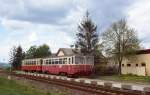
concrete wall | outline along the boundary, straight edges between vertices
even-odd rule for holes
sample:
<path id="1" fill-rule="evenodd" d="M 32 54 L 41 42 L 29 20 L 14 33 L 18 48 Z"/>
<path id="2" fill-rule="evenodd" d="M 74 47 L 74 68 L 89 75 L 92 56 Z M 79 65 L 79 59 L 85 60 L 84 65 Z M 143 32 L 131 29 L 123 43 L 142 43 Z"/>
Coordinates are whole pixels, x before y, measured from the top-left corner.
<path id="1" fill-rule="evenodd" d="M 145 67 L 125 67 L 123 68 L 122 69 L 122 74 L 132 74 L 141 76 L 145 76 Z"/>
<path id="2" fill-rule="evenodd" d="M 133 57 L 133 56 L 129 59 L 124 59 L 122 63 L 122 74 L 133 74 L 145 76 L 150 76 L 150 54 L 141 54 L 137 55 Z M 145 66 L 142 66 L 142 64 L 145 64 Z M 130 67 L 129 65 L 130 63 Z"/>

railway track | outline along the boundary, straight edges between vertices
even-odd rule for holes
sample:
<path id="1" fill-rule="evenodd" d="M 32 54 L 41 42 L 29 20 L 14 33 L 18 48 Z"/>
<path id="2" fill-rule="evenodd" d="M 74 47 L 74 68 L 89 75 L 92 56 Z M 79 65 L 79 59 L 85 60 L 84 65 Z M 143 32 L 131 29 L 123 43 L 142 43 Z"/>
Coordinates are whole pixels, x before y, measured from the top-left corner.
<path id="1" fill-rule="evenodd" d="M 76 82 L 72 80 L 70 81 L 62 80 L 55 78 L 52 79 L 48 77 L 35 76 L 31 75 L 18 74 L 12 73 L 12 75 L 19 77 L 21 77 L 33 80 L 42 82 L 56 85 L 64 87 L 71 89 L 82 91 L 87 93 L 88 91 L 89 95 L 93 94 L 91 95 L 95 94 L 93 95 L 150 95 L 150 93 L 144 93 L 140 91 L 136 91 L 126 90 L 118 89 L 107 87 L 96 85 L 87 84 L 80 82 Z"/>
<path id="2" fill-rule="evenodd" d="M 60 79 L 55 78 L 57 77 L 52 78 L 44 76 L 36 76 L 24 74 L 19 74 L 13 73 L 3 72 L 1 71 L 0 73 L 6 73 L 12 75 L 12 76 L 21 77 L 32 80 L 41 82 L 55 85 L 60 86 L 71 89 L 79 91 L 83 91 L 84 92 L 89 93 L 89 95 L 150 95 L 150 93 L 146 92 L 139 91 L 127 90 L 119 89 L 108 87 L 106 87 L 94 84 L 89 84 L 81 82 L 75 82 L 73 79 L 69 81 Z"/>

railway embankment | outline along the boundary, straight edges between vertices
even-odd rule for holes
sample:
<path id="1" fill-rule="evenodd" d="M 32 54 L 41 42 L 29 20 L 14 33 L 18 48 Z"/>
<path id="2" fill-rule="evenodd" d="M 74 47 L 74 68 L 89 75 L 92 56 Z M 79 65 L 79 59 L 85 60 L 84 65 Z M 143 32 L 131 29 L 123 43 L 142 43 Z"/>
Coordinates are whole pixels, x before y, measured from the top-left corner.
<path id="1" fill-rule="evenodd" d="M 20 78 L 22 78 L 29 81 L 29 84 L 31 84 L 35 83 L 37 87 L 40 84 L 41 89 L 45 89 L 44 90 L 48 88 L 51 89 L 57 89 L 58 92 L 61 88 L 61 92 L 63 88 L 64 92 L 66 91 L 70 92 L 72 93 L 67 95 L 71 95 L 106 95 L 141 95 L 150 95 L 150 86 L 148 85 L 133 84 L 129 83 L 120 82 L 96 79 L 82 78 L 70 78 L 63 76 L 50 75 L 46 74 L 32 73 L 18 72 L 14 74 L 11 75 L 16 76 L 16 79 L 21 80 L 23 80 Z M 87 92 L 86 94 L 84 93 Z M 42 83 L 42 87 L 41 85 Z"/>
<path id="2" fill-rule="evenodd" d="M 68 92 L 64 89 L 60 89 L 56 87 L 53 85 L 47 84 L 40 82 L 27 79 L 19 77 L 11 76 L 5 73 L 0 73 L 0 95 L 70 95 L 69 92 Z"/>
<path id="3" fill-rule="evenodd" d="M 104 91 L 105 92 L 109 95 L 117 93 L 123 93 L 122 95 L 150 95 L 150 86 L 148 85 L 131 84 L 119 82 L 109 81 L 105 81 L 97 79 L 80 78 L 68 78 L 63 76 L 49 75 L 45 74 L 31 73 L 21 73 L 28 76 L 26 77 L 29 78 L 39 81 L 39 80 L 42 81 L 49 83 L 49 82 L 53 84 L 53 83 L 58 85 L 65 86 L 67 85 L 65 84 L 70 84 L 66 86 L 72 88 L 77 88 L 79 90 L 78 88 L 80 88 L 80 87 L 76 87 L 80 85 L 80 86 L 86 88 L 91 90 L 87 90 L 88 93 L 88 91 L 90 92 L 94 91 L 98 93 L 100 93 L 96 91 L 98 91 L 98 90 L 102 92 Z M 98 95 L 100 94 L 96 94 Z M 119 94 L 115 94 L 117 95 Z"/>

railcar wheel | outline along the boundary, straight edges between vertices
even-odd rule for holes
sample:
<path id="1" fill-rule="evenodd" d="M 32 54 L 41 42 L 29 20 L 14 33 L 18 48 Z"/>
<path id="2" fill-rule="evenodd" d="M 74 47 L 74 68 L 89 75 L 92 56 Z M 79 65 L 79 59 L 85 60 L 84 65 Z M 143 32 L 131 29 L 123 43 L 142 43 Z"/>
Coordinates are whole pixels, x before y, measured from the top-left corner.
<path id="1" fill-rule="evenodd" d="M 67 73 L 63 72 L 60 72 L 59 75 L 63 76 L 67 76 Z"/>
<path id="2" fill-rule="evenodd" d="M 76 74 L 68 74 L 67 77 L 70 78 L 77 78 L 80 77 Z"/>

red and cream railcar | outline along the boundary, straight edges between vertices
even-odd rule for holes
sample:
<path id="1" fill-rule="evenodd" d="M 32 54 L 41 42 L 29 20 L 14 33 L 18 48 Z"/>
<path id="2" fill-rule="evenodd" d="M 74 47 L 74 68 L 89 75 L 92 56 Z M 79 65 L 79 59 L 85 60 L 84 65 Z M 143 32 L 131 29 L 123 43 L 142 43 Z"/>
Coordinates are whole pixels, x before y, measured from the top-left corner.
<path id="1" fill-rule="evenodd" d="M 42 72 L 46 72 L 52 74 L 59 74 L 74 75 L 89 75 L 93 72 L 94 60 L 93 56 L 80 56 L 75 55 L 73 56 L 60 56 L 48 58 L 44 58 L 43 61 L 42 68 Z"/>
<path id="2" fill-rule="evenodd" d="M 38 72 L 42 71 L 42 59 L 40 58 L 36 58 L 38 59 L 26 59 L 22 61 L 22 68 L 20 68 L 24 71 L 31 71 L 33 72 L 38 71 L 36 72 L 40 71 Z"/>

